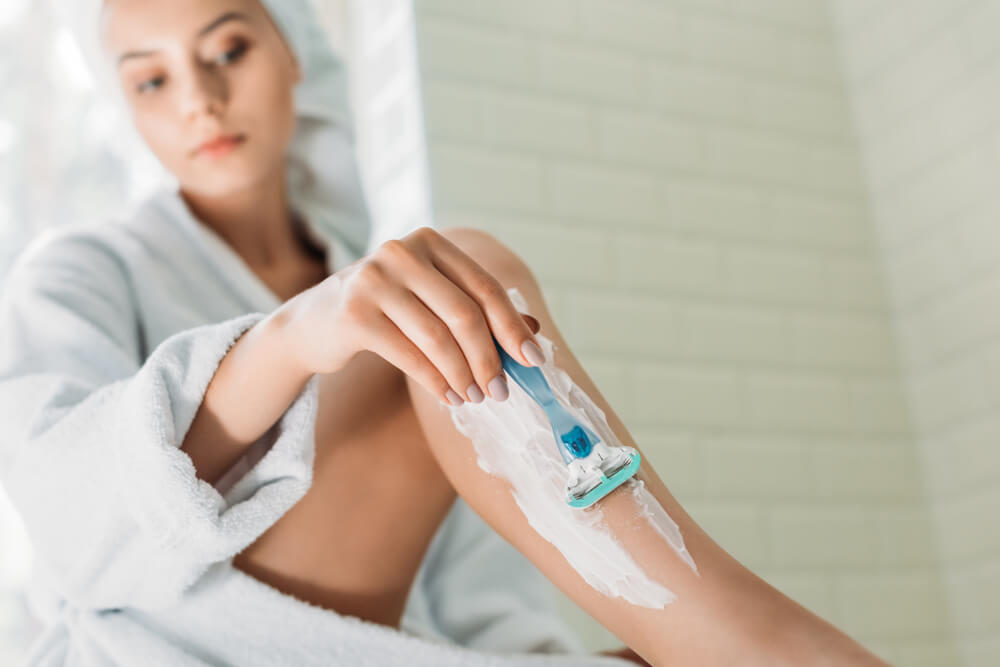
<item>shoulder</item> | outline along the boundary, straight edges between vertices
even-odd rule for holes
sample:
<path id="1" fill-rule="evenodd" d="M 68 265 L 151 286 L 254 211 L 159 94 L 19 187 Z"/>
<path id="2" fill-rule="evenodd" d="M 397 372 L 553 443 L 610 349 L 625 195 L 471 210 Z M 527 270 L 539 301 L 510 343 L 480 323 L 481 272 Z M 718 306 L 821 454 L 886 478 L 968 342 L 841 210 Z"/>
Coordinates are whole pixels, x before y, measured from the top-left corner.
<path id="1" fill-rule="evenodd" d="M 57 371 L 78 373 L 82 377 L 97 377 L 89 374 L 124 360 L 129 368 L 142 359 L 143 335 L 131 276 L 122 260 L 117 233 L 104 224 L 78 224 L 46 231 L 35 237 L 21 252 L 4 278 L 0 295 L 0 375 L 10 377 L 24 373 Z"/>
<path id="2" fill-rule="evenodd" d="M 114 229 L 112 224 L 87 223 L 43 231 L 29 242 L 17 256 L 11 266 L 5 282 L 8 286 L 15 287 L 26 281 L 58 282 L 71 281 L 92 284 L 103 279 L 125 279 L 126 271 L 120 230 Z"/>
<path id="3" fill-rule="evenodd" d="M 38 308 L 44 303 L 66 308 L 91 309 L 106 316 L 129 317 L 136 307 L 135 268 L 142 252 L 142 244 L 131 228 L 132 219 L 138 214 L 143 205 L 138 210 L 120 218 L 92 219 L 44 230 L 29 241 L 15 257 L 0 285 L 0 296 L 8 308 Z"/>
<path id="4" fill-rule="evenodd" d="M 163 193 L 156 193 L 143 201 L 133 210 L 122 217 L 84 221 L 43 231 L 26 244 L 11 265 L 6 282 L 14 285 L 23 280 L 65 281 L 75 279 L 87 284 L 109 280 L 116 285 L 127 284 L 135 263 L 148 249 L 148 230 L 159 228 L 158 219 L 163 217 Z"/>

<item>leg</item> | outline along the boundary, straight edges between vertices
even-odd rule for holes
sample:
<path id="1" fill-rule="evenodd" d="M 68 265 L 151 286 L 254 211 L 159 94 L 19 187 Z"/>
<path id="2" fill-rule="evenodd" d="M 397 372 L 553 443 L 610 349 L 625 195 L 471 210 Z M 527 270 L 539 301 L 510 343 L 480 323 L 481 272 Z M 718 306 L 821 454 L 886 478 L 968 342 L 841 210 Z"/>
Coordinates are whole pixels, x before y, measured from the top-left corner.
<path id="1" fill-rule="evenodd" d="M 429 542 L 457 496 L 432 455 L 415 416 L 401 371 L 369 352 L 360 354 L 338 373 L 321 376 L 313 484 L 305 496 L 253 544 L 234 558 L 234 566 L 282 591 L 322 607 L 398 628 L 407 596 Z M 404 507 L 407 521 L 398 521 Z"/>
<path id="2" fill-rule="evenodd" d="M 557 548 L 534 529 L 512 497 L 510 484 L 504 479 L 487 474 L 478 466 L 474 444 L 454 427 L 449 409 L 407 378 L 412 385 L 411 398 L 430 445 L 443 470 L 461 496 L 493 528 L 529 558 L 556 585 L 651 664 L 838 665 L 885 665 L 856 643 L 751 573 L 713 541 L 679 505 L 645 457 L 637 475 L 680 529 L 687 549 L 701 573 L 696 575 L 648 522 L 637 519 L 637 504 L 624 486 L 598 502 L 607 526 L 647 575 L 677 595 L 677 600 L 660 609 L 640 606 L 600 593 L 583 579 Z M 540 289 L 526 266 L 514 253 L 487 234 L 469 229 L 453 229 L 442 232 L 507 287 L 517 287 L 528 303 L 530 313 L 541 323 L 540 334 L 555 342 L 554 362 L 604 411 L 611 428 L 622 443 L 635 446 L 634 440 L 567 346 L 546 308 Z"/>

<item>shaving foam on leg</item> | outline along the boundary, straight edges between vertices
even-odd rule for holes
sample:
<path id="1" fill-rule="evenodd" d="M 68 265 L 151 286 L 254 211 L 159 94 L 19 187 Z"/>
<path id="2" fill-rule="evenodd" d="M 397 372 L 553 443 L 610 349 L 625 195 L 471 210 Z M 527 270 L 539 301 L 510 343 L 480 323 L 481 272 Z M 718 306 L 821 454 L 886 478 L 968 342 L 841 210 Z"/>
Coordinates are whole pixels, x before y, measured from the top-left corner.
<path id="1" fill-rule="evenodd" d="M 489 474 L 506 479 L 512 485 L 512 495 L 534 530 L 557 548 L 583 579 L 600 592 L 610 597 L 621 597 L 630 603 L 659 609 L 675 600 L 677 595 L 648 577 L 609 529 L 598 504 L 582 510 L 568 506 L 566 499 L 567 469 L 558 451 L 549 422 L 540 407 L 515 383 L 510 382 L 510 398 L 503 402 L 488 400 L 449 408 L 454 425 L 475 444 L 478 466 Z M 568 410 L 591 428 L 608 446 L 623 446 L 608 424 L 605 414 L 572 380 L 567 373 L 553 365 L 553 342 L 539 333 L 536 338 L 542 346 L 546 361 L 541 369 L 555 396 Z M 620 488 L 632 495 L 637 515 L 645 519 L 697 574 L 697 567 L 685 546 L 679 528 L 640 479 L 633 477 Z M 515 307 L 528 313 L 526 301 L 516 287 L 507 291 Z"/>

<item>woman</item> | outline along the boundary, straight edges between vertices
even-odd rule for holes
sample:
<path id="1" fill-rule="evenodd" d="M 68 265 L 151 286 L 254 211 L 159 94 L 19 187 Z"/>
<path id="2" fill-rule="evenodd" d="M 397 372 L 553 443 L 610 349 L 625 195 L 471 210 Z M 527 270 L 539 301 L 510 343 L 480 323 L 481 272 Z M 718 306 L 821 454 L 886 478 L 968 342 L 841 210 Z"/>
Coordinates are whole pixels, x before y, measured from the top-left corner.
<path id="1" fill-rule="evenodd" d="M 746 570 L 697 527 L 645 461 L 638 476 L 680 525 L 701 575 L 681 563 L 649 525 L 635 522 L 635 506 L 619 491 L 600 501 L 606 522 L 653 578 L 677 592 L 677 602 L 654 609 L 596 591 L 527 521 L 502 479 L 484 473 L 446 406 L 506 400 L 510 394 L 490 334 L 524 365 L 548 363 L 535 341 L 542 331 L 556 344 L 555 362 L 599 404 L 623 442 L 632 439 L 564 343 L 529 270 L 509 249 L 475 230 L 417 231 L 363 255 L 366 232 L 345 117 L 330 106 L 329 76 L 339 72 L 303 2 L 244 0 L 105 0 L 100 34 L 104 55 L 140 135 L 179 184 L 153 197 L 127 222 L 77 227 L 43 237 L 26 250 L 12 269 L 0 309 L 0 404 L 9 433 L 2 450 L 2 481 L 22 515 L 38 556 L 32 602 L 49 626 L 28 660 L 30 664 L 407 664 L 621 664 L 620 658 L 527 654 L 577 650 L 532 580 L 533 568 L 496 537 L 498 532 L 573 599 L 635 649 L 620 656 L 654 664 L 885 664 Z M 504 288 L 517 288 L 530 315 L 519 311 Z M 480 530 L 470 506 L 496 531 Z M 305 178 L 286 173 L 297 159 Z"/>

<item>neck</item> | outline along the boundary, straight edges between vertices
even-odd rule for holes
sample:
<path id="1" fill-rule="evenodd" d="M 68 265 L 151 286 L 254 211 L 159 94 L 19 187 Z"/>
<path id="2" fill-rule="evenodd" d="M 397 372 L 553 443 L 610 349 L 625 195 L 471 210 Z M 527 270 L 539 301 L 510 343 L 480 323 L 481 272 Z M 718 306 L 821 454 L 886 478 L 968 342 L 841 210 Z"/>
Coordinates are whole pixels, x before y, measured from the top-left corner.
<path id="1" fill-rule="evenodd" d="M 295 231 L 282 168 L 266 182 L 222 197 L 201 195 L 181 189 L 180 193 L 194 216 L 219 234 L 250 266 L 263 269 L 274 268 L 294 262 L 301 258 L 301 243 Z"/>

